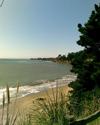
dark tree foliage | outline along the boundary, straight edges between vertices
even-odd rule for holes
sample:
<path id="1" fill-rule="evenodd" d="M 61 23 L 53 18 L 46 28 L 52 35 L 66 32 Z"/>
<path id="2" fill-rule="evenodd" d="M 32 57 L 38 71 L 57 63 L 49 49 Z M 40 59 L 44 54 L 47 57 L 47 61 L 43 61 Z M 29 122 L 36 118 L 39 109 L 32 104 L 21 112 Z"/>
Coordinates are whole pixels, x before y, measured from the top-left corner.
<path id="1" fill-rule="evenodd" d="M 80 24 L 78 24 L 78 28 L 81 35 L 79 41 L 77 41 L 77 44 L 85 48 L 83 49 L 85 50 L 80 51 L 76 53 L 70 53 L 67 58 L 71 63 L 73 67 L 72 70 L 73 72 L 77 73 L 78 76 L 76 81 L 72 83 L 71 84 L 70 86 L 75 89 L 90 90 L 98 86 L 100 87 L 100 5 L 96 5 L 95 3 L 95 7 L 94 11 L 92 11 L 91 15 L 88 20 L 83 26 Z"/>
<path id="2" fill-rule="evenodd" d="M 76 81 L 73 82 L 68 85 L 73 88 L 72 94 L 70 97 L 70 113 L 76 117 L 85 116 L 86 116 L 100 109 L 100 5 L 95 5 L 95 7 L 94 11 L 92 11 L 91 15 L 88 20 L 83 26 L 80 24 L 78 24 L 78 28 L 80 33 L 80 38 L 78 42 L 77 40 L 77 44 L 83 47 L 84 49 L 81 51 L 74 53 L 69 53 L 67 57 L 67 59 L 71 62 L 72 66 L 72 72 L 73 72 L 77 74 L 77 78 Z"/>
<path id="3" fill-rule="evenodd" d="M 56 56 L 56 60 L 58 61 L 62 61 L 61 62 L 67 61 L 67 57 L 64 55 L 59 54 L 57 58 Z"/>

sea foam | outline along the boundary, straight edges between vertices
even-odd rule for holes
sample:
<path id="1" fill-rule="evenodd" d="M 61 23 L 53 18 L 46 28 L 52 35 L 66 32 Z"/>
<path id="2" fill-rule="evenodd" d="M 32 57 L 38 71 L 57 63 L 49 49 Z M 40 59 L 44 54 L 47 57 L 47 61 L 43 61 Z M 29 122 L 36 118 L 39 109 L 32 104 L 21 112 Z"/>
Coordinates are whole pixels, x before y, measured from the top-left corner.
<path id="1" fill-rule="evenodd" d="M 52 81 L 46 80 L 37 81 L 37 85 L 32 85 L 34 86 L 30 85 L 21 86 L 19 87 L 18 98 L 20 98 L 26 96 L 33 93 L 33 94 L 46 90 L 50 88 L 55 88 L 56 86 L 60 87 L 61 86 L 67 85 L 71 82 L 75 80 L 77 77 L 76 75 L 67 75 L 61 78 L 62 79 L 57 79 Z M 17 88 L 10 87 L 9 89 L 10 91 L 10 95 L 11 99 L 14 99 L 16 96 Z M 0 106 L 2 104 L 3 92 L 5 95 L 6 98 L 6 88 L 0 88 Z M 38 84 L 38 82 L 40 83 L 42 84 Z"/>

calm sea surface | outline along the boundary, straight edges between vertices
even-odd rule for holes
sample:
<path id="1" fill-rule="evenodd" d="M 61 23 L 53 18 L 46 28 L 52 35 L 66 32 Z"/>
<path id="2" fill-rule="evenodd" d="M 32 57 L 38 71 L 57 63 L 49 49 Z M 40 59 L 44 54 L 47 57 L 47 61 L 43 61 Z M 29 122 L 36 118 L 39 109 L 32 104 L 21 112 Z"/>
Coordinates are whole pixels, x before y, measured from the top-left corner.
<path id="1" fill-rule="evenodd" d="M 60 78 L 66 75 L 70 75 L 71 73 L 70 74 L 71 65 L 67 64 L 58 64 L 53 62 L 45 61 L 34 60 L 22 59 L 0 59 L 0 85 L 1 87 L 6 85 L 7 84 L 14 86 L 17 82 L 18 82 L 23 85 L 33 84 L 33 85 L 38 82 L 36 81 L 47 80 L 54 80 L 58 78 Z"/>

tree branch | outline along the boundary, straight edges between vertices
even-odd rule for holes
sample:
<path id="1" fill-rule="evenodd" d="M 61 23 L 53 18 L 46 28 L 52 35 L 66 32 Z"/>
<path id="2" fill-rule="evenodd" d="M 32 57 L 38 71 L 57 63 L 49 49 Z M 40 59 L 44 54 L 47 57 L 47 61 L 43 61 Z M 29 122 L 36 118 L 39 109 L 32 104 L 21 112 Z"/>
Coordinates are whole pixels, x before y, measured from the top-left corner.
<path id="1" fill-rule="evenodd" d="M 1 4 L 0 2 L 0 6 L 1 8 L 4 2 L 4 0 L 2 0 Z"/>

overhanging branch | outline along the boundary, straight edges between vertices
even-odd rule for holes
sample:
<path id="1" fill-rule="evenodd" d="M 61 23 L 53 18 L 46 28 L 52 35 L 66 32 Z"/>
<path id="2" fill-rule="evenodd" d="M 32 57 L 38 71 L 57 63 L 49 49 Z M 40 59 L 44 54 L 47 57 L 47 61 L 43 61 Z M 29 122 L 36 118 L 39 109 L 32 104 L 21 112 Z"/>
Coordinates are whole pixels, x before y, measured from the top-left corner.
<path id="1" fill-rule="evenodd" d="M 1 4 L 0 2 L 0 6 L 1 8 L 4 2 L 4 0 L 2 0 Z"/>

